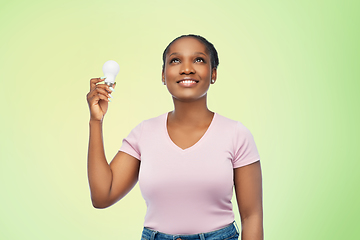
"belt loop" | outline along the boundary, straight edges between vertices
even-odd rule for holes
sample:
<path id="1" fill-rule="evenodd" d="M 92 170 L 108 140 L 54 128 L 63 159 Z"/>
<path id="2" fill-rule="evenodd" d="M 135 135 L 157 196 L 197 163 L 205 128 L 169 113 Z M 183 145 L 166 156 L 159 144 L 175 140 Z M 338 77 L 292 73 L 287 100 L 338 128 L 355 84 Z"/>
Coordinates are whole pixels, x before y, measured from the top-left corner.
<path id="1" fill-rule="evenodd" d="M 200 233 L 199 236 L 200 236 L 200 240 L 205 240 L 204 233 Z"/>
<path id="2" fill-rule="evenodd" d="M 155 240 L 155 235 L 159 232 L 157 231 L 153 231 L 152 229 L 152 232 L 150 240 Z"/>
<path id="3" fill-rule="evenodd" d="M 236 221 L 234 221 L 233 224 L 235 227 L 238 234 L 240 234 L 239 228 L 238 227 Z"/>

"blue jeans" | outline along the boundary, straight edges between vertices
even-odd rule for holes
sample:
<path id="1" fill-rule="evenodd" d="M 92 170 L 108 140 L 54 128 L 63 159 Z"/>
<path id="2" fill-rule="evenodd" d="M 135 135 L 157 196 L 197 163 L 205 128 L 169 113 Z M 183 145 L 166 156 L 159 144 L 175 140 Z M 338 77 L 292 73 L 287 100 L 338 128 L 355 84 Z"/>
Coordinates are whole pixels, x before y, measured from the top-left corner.
<path id="1" fill-rule="evenodd" d="M 239 231 L 235 221 L 234 222 L 227 226 L 221 229 L 215 231 L 190 235 L 173 235 L 167 234 L 152 230 L 148 228 L 144 227 L 142 234 L 141 240 L 238 240 L 239 236 Z"/>

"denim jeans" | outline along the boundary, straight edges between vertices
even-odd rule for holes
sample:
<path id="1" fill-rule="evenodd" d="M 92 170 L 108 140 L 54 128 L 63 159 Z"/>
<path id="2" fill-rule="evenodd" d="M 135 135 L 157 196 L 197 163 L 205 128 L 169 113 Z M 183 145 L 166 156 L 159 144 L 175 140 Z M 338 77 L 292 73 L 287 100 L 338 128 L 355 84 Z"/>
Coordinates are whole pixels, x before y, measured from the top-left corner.
<path id="1" fill-rule="evenodd" d="M 239 231 L 235 221 L 234 222 L 227 226 L 221 229 L 215 231 L 190 235 L 172 235 L 163 233 L 144 227 L 143 230 L 141 240 L 238 240 L 239 236 Z"/>

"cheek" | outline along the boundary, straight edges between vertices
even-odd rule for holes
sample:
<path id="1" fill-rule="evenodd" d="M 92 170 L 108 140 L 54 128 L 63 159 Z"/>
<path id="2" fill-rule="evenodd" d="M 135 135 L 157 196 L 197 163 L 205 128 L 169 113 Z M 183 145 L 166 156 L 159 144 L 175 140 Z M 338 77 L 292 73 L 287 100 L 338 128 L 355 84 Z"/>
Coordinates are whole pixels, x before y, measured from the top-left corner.
<path id="1" fill-rule="evenodd" d="M 164 72 L 165 79 L 168 78 L 174 77 L 176 74 L 177 76 L 179 71 L 174 67 L 170 67 L 172 68 L 167 68 Z"/>
<path id="2" fill-rule="evenodd" d="M 201 71 L 202 76 L 208 78 L 210 78 L 212 74 L 212 73 L 211 69 L 207 66 L 201 66 L 203 67 L 199 67 L 197 71 L 200 73 Z"/>

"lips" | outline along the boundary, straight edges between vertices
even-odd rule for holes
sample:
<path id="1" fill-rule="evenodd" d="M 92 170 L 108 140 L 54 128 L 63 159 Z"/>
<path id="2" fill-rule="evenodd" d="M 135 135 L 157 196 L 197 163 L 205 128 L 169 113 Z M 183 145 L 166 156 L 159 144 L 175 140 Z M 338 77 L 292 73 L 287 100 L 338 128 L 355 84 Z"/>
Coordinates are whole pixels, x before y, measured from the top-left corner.
<path id="1" fill-rule="evenodd" d="M 179 83 L 180 86 L 187 87 L 191 87 L 197 84 L 199 81 L 194 79 L 188 78 L 184 78 L 186 79 L 183 79 L 176 82 Z"/>

